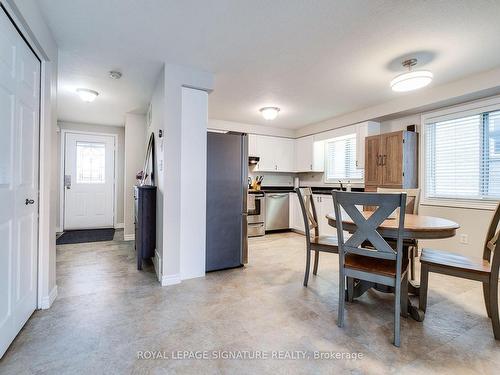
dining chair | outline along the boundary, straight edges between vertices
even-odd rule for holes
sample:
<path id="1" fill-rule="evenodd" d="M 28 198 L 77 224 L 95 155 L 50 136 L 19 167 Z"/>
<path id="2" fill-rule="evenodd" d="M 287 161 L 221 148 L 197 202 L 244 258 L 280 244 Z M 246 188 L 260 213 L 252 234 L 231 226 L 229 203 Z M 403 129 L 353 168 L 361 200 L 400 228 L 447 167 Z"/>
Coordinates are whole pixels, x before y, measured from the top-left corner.
<path id="1" fill-rule="evenodd" d="M 382 193 L 407 193 L 406 210 L 406 214 L 419 214 L 420 194 L 420 189 L 416 188 L 414 189 L 406 189 L 384 188 L 377 188 L 377 192 Z M 410 260 L 410 279 L 415 281 L 415 260 L 418 256 L 418 240 L 414 239 L 409 239 L 404 241 L 404 245 L 407 246 L 409 254 Z"/>
<path id="2" fill-rule="evenodd" d="M 406 202 L 406 193 L 395 194 L 347 192 L 333 191 L 333 196 L 339 249 L 339 293 L 338 326 L 343 328 L 344 320 L 345 288 L 346 278 L 357 279 L 385 285 L 394 288 L 395 297 L 394 312 L 394 345 L 400 347 L 400 313 L 406 316 L 408 308 L 408 258 L 403 255 L 403 237 Z M 380 224 L 386 220 L 398 220 L 397 238 L 395 244 L 395 248 L 382 237 L 377 230 Z M 344 240 L 342 217 L 342 208 L 356 226 L 356 230 L 348 239 Z M 375 207 L 374 212 L 367 218 L 360 212 L 356 206 L 367 206 Z M 399 208 L 399 215 L 394 219 L 389 219 L 394 211 Z M 370 248 L 365 246 L 367 242 L 371 244 Z"/>
<path id="3" fill-rule="evenodd" d="M 483 255 L 482 259 L 476 259 L 449 252 L 425 248 L 422 251 L 420 260 L 421 264 L 421 276 L 419 302 L 419 308 L 425 312 L 427 306 L 428 276 L 430 272 L 463 278 L 482 282 L 483 290 L 483 294 L 487 315 L 491 319 L 494 336 L 496 340 L 500 340 L 500 323 L 499 318 L 498 295 L 499 270 L 500 266 L 500 231 L 499 227 L 500 215 L 500 202 L 497 206 L 489 227 L 483 249 Z"/>
<path id="4" fill-rule="evenodd" d="M 299 201 L 304 222 L 306 242 L 306 267 L 303 285 L 307 287 L 308 283 L 311 257 L 311 251 L 314 251 L 315 255 L 314 261 L 313 274 L 317 274 L 319 259 L 319 252 L 334 253 L 338 253 L 338 244 L 336 236 L 321 236 L 319 232 L 319 228 L 316 209 L 311 188 L 308 187 L 304 188 L 295 188 Z M 314 235 L 310 234 L 313 229 Z"/>

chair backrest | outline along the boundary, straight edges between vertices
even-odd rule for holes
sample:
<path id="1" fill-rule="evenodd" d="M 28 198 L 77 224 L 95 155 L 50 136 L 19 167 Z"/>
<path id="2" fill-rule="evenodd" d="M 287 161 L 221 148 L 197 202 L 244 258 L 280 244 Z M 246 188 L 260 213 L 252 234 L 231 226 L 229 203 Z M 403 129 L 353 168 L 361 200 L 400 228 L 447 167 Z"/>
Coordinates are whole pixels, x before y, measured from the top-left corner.
<path id="1" fill-rule="evenodd" d="M 484 247 L 483 255 L 483 259 L 489 261 L 491 264 L 491 271 L 496 274 L 497 279 L 500 265 L 500 230 L 499 226 L 500 218 L 500 203 L 498 203 L 494 214 L 490 223 L 485 242 Z"/>
<path id="2" fill-rule="evenodd" d="M 406 214 L 418 214 L 420 201 L 421 190 L 417 188 L 411 189 L 404 189 L 386 188 L 382 188 L 378 187 L 377 190 L 378 193 L 406 193 L 407 197 L 406 204 Z"/>
<path id="3" fill-rule="evenodd" d="M 304 188 L 295 188 L 299 201 L 304 222 L 306 239 L 310 242 L 311 236 L 311 229 L 315 230 L 314 231 L 314 237 L 319 236 L 319 227 L 318 223 L 317 214 L 315 207 L 313 196 L 311 188 L 308 187 Z"/>
<path id="4" fill-rule="evenodd" d="M 397 264 L 397 270 L 401 270 L 402 256 L 404 223 L 406 204 L 406 193 L 397 194 L 393 193 L 366 193 L 333 191 L 332 193 L 334 202 L 340 261 L 341 268 L 343 267 L 345 255 L 349 253 L 361 255 L 375 258 L 396 260 Z M 391 220 L 398 220 L 398 227 L 395 250 L 380 234 L 377 229 L 382 222 L 390 217 L 393 212 L 399 208 L 399 217 Z M 344 241 L 342 218 L 342 212 L 341 208 L 343 208 L 357 228 L 350 238 Z M 356 206 L 373 206 L 377 208 L 366 217 L 360 212 Z M 369 241 L 374 248 L 367 248 L 362 246 Z"/>

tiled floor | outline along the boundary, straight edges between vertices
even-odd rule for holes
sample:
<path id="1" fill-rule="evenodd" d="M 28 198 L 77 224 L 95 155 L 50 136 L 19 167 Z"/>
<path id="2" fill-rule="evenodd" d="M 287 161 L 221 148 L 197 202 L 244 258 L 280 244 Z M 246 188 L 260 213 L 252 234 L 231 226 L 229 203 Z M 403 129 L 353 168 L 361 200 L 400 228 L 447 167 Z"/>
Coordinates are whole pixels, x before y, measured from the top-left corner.
<path id="1" fill-rule="evenodd" d="M 250 262 L 248 267 L 208 274 L 205 278 L 186 281 L 179 285 L 161 288 L 157 283 L 151 265 L 142 272 L 136 271 L 132 243 L 118 240 L 101 243 L 59 246 L 57 250 L 57 272 L 59 296 L 51 309 L 35 312 L 0 363 L 0 373 L 13 374 L 113 374 L 146 373 L 245 374 L 313 374 L 341 372 L 376 374 L 394 373 L 427 374 L 497 373 L 500 366 L 500 342 L 495 341 L 483 304 L 481 286 L 473 282 L 431 275 L 428 312 L 424 324 L 408 319 L 402 319 L 402 345 L 399 349 L 392 346 L 392 296 L 371 291 L 346 307 L 346 325 L 342 330 L 336 326 L 338 286 L 337 255 L 322 254 L 318 276 L 312 277 L 308 289 L 302 286 L 304 254 L 304 238 L 288 232 L 250 240 Z M 158 358 L 176 351 L 191 351 L 245 351 L 260 351 L 261 355 L 273 356 L 278 351 L 305 351 L 309 359 L 287 360 L 269 359 L 265 360 L 175 359 Z M 334 352 L 363 353 L 361 360 L 314 360 L 314 352 Z M 161 351 L 155 360 L 138 359 L 139 350 L 150 356 L 150 351 Z"/>

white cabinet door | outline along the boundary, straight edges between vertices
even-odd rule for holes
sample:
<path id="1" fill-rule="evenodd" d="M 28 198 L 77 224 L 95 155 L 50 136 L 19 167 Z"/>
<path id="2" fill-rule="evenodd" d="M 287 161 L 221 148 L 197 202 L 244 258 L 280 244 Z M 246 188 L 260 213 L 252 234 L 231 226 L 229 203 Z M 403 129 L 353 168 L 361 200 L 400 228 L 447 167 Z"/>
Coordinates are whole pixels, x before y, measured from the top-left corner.
<path id="1" fill-rule="evenodd" d="M 371 121 L 367 121 L 356 125 L 356 167 L 359 169 L 364 169 L 365 165 L 365 138 L 369 136 L 375 135 L 380 133 L 380 124 L 376 122 Z"/>
<path id="2" fill-rule="evenodd" d="M 309 136 L 296 139 L 295 150 L 295 170 L 298 172 L 305 172 L 312 171 L 313 167 L 313 136 Z"/>
<path id="3" fill-rule="evenodd" d="M 257 157 L 260 156 L 258 152 L 257 139 L 258 136 L 253 134 L 249 134 L 248 137 L 248 155 L 251 156 Z"/>
<path id="4" fill-rule="evenodd" d="M 320 195 L 320 201 L 321 210 L 320 208 L 321 216 L 318 220 L 320 223 L 320 233 L 323 235 L 336 236 L 336 228 L 329 225 L 327 220 L 326 215 L 334 213 L 333 199 L 331 195 Z"/>
<path id="5" fill-rule="evenodd" d="M 303 233 L 305 232 L 305 228 L 304 221 L 298 197 L 296 193 L 290 193 L 290 228 L 297 230 Z"/>
<path id="6" fill-rule="evenodd" d="M 315 140 L 314 136 L 306 136 L 295 140 L 295 172 L 324 172 L 324 142 Z"/>
<path id="7" fill-rule="evenodd" d="M 259 171 L 276 171 L 277 167 L 276 168 L 275 158 L 276 138 L 267 136 L 257 136 L 257 150 L 259 154 L 260 160 L 257 167 Z"/>
<path id="8" fill-rule="evenodd" d="M 274 152 L 275 152 L 275 156 L 276 170 L 283 172 L 294 172 L 294 140 L 286 138 L 276 138 Z"/>

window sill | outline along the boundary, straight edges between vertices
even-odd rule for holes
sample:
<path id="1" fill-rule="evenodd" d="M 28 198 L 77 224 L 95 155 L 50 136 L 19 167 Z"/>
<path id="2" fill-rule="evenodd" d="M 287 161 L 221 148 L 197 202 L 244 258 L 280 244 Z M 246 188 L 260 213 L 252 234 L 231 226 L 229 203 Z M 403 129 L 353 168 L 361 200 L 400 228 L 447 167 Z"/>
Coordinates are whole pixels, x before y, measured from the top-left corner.
<path id="1" fill-rule="evenodd" d="M 423 198 L 420 203 L 421 205 L 426 206 L 434 206 L 454 208 L 472 209 L 481 210 L 486 210 L 490 211 L 495 210 L 497 205 L 497 201 L 487 200 L 477 200 L 443 199 L 439 199 Z"/>

